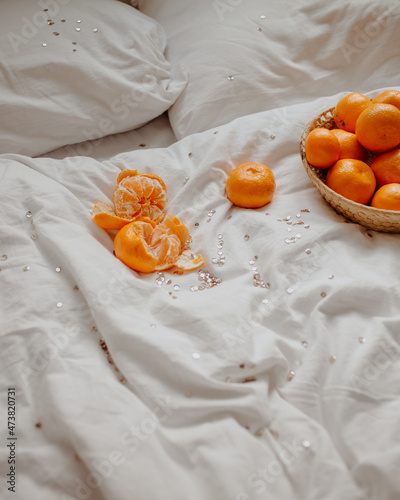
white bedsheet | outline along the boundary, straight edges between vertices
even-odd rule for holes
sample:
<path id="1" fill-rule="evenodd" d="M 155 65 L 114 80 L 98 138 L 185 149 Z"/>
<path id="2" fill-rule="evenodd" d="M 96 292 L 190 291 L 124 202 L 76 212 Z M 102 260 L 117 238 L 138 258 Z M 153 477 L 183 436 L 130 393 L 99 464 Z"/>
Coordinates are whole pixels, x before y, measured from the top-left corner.
<path id="1" fill-rule="evenodd" d="M 147 124 L 142 127 L 125 132 L 106 136 L 96 140 L 86 141 L 76 144 L 67 145 L 40 156 L 46 158 L 63 159 L 67 157 L 85 156 L 101 161 L 108 159 L 120 153 L 139 149 L 162 148 L 169 146 L 177 140 L 173 132 L 166 112 Z"/>
<path id="2" fill-rule="evenodd" d="M 4 430 L 7 387 L 17 388 L 17 495 L 12 496 L 2 481 L 1 498 L 61 500 L 225 500 L 288 499 L 305 500 L 397 500 L 400 496 L 400 449 L 399 434 L 400 388 L 399 235 L 378 233 L 346 221 L 324 202 L 303 169 L 299 153 L 299 138 L 309 119 L 335 104 L 342 94 L 307 103 L 239 118 L 232 123 L 185 138 L 167 148 L 135 150 L 104 161 L 80 156 L 59 160 L 8 155 L 0 156 L 1 378 L 1 421 Z M 158 274 L 135 274 L 113 256 L 112 237 L 93 223 L 89 215 L 95 201 L 110 201 L 118 172 L 127 167 L 161 175 L 168 188 L 168 213 L 176 215 L 191 229 L 193 248 L 207 259 L 203 269 L 222 281 L 220 285 L 192 292 L 203 283 L 197 271 L 181 275 L 165 272 L 162 284 Z M 278 188 L 270 205 L 254 211 L 233 207 L 224 194 L 224 183 L 231 168 L 249 160 L 264 163 L 273 170 Z M 9 470 L 2 432 L 1 471 Z M 214 264 L 221 239 L 225 265 Z M 271 286 L 254 286 L 254 273 Z M 112 364 L 100 344 L 101 338 L 107 344 Z"/>

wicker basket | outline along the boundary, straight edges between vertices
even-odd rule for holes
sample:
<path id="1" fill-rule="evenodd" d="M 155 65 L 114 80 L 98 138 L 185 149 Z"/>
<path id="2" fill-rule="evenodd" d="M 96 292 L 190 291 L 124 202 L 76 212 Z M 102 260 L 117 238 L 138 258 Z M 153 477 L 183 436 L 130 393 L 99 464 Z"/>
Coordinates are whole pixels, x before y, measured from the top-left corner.
<path id="1" fill-rule="evenodd" d="M 312 166 L 308 163 L 305 153 L 305 142 L 307 137 L 311 130 L 318 127 L 322 127 L 330 129 L 337 128 L 333 119 L 333 112 L 335 108 L 331 108 L 309 122 L 301 137 L 300 146 L 300 151 L 303 165 L 309 177 L 318 189 L 326 201 L 330 205 L 340 214 L 351 221 L 355 222 L 375 231 L 395 233 L 400 233 L 400 212 L 396 211 L 378 209 L 365 205 L 354 202 L 338 194 L 328 187 L 324 182 L 327 174 L 328 169 L 319 169 Z M 370 154 L 366 161 L 369 165 L 376 154 Z"/>

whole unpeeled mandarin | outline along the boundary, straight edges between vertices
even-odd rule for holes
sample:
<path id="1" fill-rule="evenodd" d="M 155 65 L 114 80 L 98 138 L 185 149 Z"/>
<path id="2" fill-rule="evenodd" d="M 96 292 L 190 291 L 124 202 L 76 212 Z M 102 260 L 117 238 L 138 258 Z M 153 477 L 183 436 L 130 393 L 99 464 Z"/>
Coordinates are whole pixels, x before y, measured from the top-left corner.
<path id="1" fill-rule="evenodd" d="M 328 171 L 325 183 L 332 190 L 348 199 L 361 204 L 367 204 L 370 200 L 376 188 L 376 180 L 371 168 L 363 161 L 351 159 L 343 159 L 337 161 Z"/>
<path id="2" fill-rule="evenodd" d="M 356 159 L 364 161 L 367 155 L 367 151 L 358 141 L 355 134 L 342 129 L 332 129 L 332 133 L 338 138 L 340 146 L 340 152 L 339 159 Z"/>
<path id="3" fill-rule="evenodd" d="M 400 110 L 391 104 L 378 103 L 372 104 L 361 113 L 356 124 L 356 136 L 358 141 L 368 150 L 376 152 L 386 152 L 398 146 L 400 142 Z"/>
<path id="4" fill-rule="evenodd" d="M 340 146 L 339 141 L 332 131 L 328 129 L 320 127 L 317 127 L 310 132 L 307 137 L 305 143 L 305 152 L 307 161 L 314 167 L 323 169 L 331 167 L 339 158 L 340 152 Z"/>
<path id="5" fill-rule="evenodd" d="M 387 90 L 381 93 L 372 100 L 372 103 L 382 103 L 391 104 L 395 106 L 400 110 L 400 91 L 394 90 Z"/>
<path id="6" fill-rule="evenodd" d="M 371 206 L 375 208 L 390 210 L 400 211 L 400 183 L 390 183 L 392 184 L 387 184 L 378 189 L 374 195 L 371 201 Z"/>
<path id="7" fill-rule="evenodd" d="M 240 207 L 247 208 L 259 208 L 271 202 L 274 194 L 276 185 L 274 176 L 272 170 L 268 167 L 259 163 L 245 163 L 237 167 L 230 173 L 226 182 L 226 193 L 229 200 L 234 204 Z"/>
<path id="8" fill-rule="evenodd" d="M 371 164 L 371 168 L 376 178 L 378 188 L 384 185 L 392 183 L 400 183 L 400 149 L 394 149 L 378 156 L 373 160 Z"/>
<path id="9" fill-rule="evenodd" d="M 353 92 L 340 99 L 336 105 L 333 115 L 336 126 L 341 129 L 354 133 L 355 132 L 356 122 L 361 112 L 369 106 L 371 102 L 365 95 L 355 92 Z"/>

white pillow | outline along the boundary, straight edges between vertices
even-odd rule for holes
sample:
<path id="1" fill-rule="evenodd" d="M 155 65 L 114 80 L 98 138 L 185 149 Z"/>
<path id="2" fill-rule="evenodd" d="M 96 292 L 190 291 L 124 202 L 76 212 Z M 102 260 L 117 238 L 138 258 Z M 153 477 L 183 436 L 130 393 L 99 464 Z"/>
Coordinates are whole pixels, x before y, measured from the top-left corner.
<path id="1" fill-rule="evenodd" d="M 165 29 L 167 36 L 167 57 L 171 63 L 183 62 L 189 74 L 189 84 L 169 112 L 171 124 L 178 138 L 217 126 L 243 115 L 307 101 L 344 91 L 366 92 L 382 86 L 398 85 L 398 48 L 400 44 L 399 16 L 400 4 L 391 0 L 364 0 L 324 2 L 312 0 L 268 2 L 262 0 L 137 0 L 137 4 L 141 11 L 155 18 Z"/>
<path id="2" fill-rule="evenodd" d="M 172 68 L 163 55 L 166 43 L 165 35 L 159 24 L 130 6 L 115 0 L 40 0 L 36 3 L 29 0 L 3 3 L 0 8 L 0 74 L 1 81 L 0 105 L 0 153 L 18 153 L 34 157 L 59 147 L 137 128 L 165 112 L 181 93 L 188 80 L 180 67 Z"/>

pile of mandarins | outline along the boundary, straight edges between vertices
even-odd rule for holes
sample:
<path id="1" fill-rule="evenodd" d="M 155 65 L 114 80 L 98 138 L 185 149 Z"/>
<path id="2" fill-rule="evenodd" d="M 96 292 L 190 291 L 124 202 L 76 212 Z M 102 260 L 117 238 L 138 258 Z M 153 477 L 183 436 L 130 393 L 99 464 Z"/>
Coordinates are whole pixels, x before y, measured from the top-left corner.
<path id="1" fill-rule="evenodd" d="M 306 138 L 305 147 L 306 158 L 309 164 L 320 169 L 328 169 L 325 183 L 332 190 L 352 201 L 380 209 L 400 211 L 400 92 L 395 90 L 386 90 L 372 100 L 359 93 L 351 93 L 342 98 L 335 107 L 333 117 L 337 128 L 332 130 L 320 127 L 312 130 Z M 375 156 L 369 166 L 366 160 L 370 156 Z"/>

